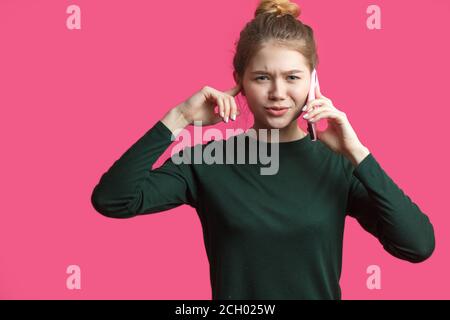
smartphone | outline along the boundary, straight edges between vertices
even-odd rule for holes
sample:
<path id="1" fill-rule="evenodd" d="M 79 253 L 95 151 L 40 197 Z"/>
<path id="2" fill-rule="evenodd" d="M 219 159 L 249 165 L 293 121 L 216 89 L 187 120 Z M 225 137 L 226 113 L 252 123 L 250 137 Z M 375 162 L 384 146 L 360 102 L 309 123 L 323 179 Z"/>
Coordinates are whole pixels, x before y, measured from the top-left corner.
<path id="1" fill-rule="evenodd" d="M 311 82 L 308 95 L 307 102 L 309 102 L 315 99 L 315 90 L 316 86 L 319 86 L 318 78 L 316 69 L 314 69 L 311 75 Z M 308 126 L 308 131 L 310 135 L 312 141 L 316 141 L 317 139 L 316 123 L 311 123 L 307 120 Z"/>

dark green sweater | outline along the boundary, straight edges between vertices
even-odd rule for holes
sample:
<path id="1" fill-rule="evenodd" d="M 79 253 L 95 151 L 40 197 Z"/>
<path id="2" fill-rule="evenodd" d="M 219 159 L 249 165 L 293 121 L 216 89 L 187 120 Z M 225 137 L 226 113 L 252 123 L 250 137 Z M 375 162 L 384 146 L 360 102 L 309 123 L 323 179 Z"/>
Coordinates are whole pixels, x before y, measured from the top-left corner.
<path id="1" fill-rule="evenodd" d="M 204 240 L 210 267 L 210 276 L 213 299 L 341 299 L 339 282 L 341 271 L 342 247 L 345 218 L 347 214 L 357 219 L 363 228 L 379 239 L 385 250 L 394 256 L 412 262 L 421 262 L 432 254 L 435 244 L 433 227 L 428 218 L 390 178 L 370 153 L 355 169 L 347 158 L 328 149 L 320 140 L 313 142 L 309 135 L 300 140 L 279 143 L 279 172 L 274 175 L 261 175 L 262 162 L 241 164 L 175 164 L 171 156 L 159 167 L 152 170 L 152 165 L 172 143 L 172 132 L 159 120 L 152 128 L 123 154 L 101 178 L 91 197 L 92 204 L 99 213 L 112 218 L 127 218 L 139 215 L 159 212 L 187 204 L 196 209 L 202 225 Z M 184 148 L 176 155 L 192 155 L 194 147 L 202 149 L 211 144 L 219 144 L 226 155 L 224 139 Z M 245 136 L 246 149 L 251 137 Z M 267 143 L 270 152 L 273 144 Z"/>

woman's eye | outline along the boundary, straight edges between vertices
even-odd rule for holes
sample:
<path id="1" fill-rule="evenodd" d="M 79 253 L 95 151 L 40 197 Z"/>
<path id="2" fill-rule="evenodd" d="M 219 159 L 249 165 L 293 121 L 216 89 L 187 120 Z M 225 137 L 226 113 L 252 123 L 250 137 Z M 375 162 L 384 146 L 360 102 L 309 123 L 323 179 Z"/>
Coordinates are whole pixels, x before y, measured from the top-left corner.
<path id="1" fill-rule="evenodd" d="M 259 77 L 258 77 L 254 80 L 262 80 L 262 78 L 269 78 L 266 76 L 261 76 Z M 291 80 L 295 80 L 300 79 L 299 77 L 295 76 L 289 76 L 289 78 L 294 78 Z"/>

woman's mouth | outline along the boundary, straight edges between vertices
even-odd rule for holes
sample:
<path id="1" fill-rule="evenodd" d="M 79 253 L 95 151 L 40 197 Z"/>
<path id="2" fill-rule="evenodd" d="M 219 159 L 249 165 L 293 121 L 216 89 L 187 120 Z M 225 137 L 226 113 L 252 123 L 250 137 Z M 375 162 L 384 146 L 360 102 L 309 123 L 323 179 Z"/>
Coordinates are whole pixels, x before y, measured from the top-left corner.
<path id="1" fill-rule="evenodd" d="M 273 116 L 281 116 L 285 114 L 289 109 L 290 108 L 280 107 L 267 107 L 269 108 L 265 108 L 268 114 L 272 115 Z"/>

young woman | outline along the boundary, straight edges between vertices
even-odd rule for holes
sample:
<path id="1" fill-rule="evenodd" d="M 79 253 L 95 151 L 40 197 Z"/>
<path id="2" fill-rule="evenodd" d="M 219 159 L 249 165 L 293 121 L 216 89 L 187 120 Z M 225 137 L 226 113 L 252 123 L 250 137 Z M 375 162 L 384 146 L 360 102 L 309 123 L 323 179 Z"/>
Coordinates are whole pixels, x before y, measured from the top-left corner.
<path id="1" fill-rule="evenodd" d="M 316 47 L 312 29 L 298 20 L 300 11 L 297 5 L 288 1 L 261 1 L 254 18 L 241 32 L 234 61 L 236 87 L 225 93 L 206 86 L 183 103 L 172 109 L 120 157 L 101 178 L 92 195 L 92 204 L 99 213 L 111 218 L 125 218 L 164 211 L 186 203 L 196 209 L 201 222 L 209 263 L 213 299 L 339 299 L 343 234 L 346 215 L 356 218 L 364 229 L 379 239 L 385 250 L 394 256 L 412 262 L 421 262 L 431 255 L 435 247 L 434 231 L 429 219 L 389 177 L 366 147 L 360 142 L 345 113 L 338 109 L 316 88 L 316 99 L 305 105 L 313 71 L 317 64 Z M 279 153 L 279 170 L 273 175 L 260 175 L 261 163 L 204 164 L 186 163 L 177 164 L 169 157 L 160 168 L 150 170 L 151 166 L 172 143 L 172 135 L 199 120 L 203 127 L 234 120 L 240 115 L 234 98 L 239 92 L 244 95 L 253 114 L 255 134 L 240 134 L 226 140 L 236 142 L 244 136 L 245 150 L 249 151 L 249 142 L 257 140 Z M 328 122 L 327 130 L 319 133 L 316 142 L 299 127 L 297 120 L 304 110 L 311 123 L 325 118 Z M 192 154 L 193 149 L 214 147 L 228 154 L 221 141 L 210 142 L 183 149 L 178 155 Z M 260 135 L 261 129 L 278 129 L 278 140 Z M 286 109 L 274 112 L 273 107 Z"/>

